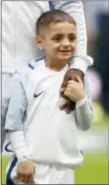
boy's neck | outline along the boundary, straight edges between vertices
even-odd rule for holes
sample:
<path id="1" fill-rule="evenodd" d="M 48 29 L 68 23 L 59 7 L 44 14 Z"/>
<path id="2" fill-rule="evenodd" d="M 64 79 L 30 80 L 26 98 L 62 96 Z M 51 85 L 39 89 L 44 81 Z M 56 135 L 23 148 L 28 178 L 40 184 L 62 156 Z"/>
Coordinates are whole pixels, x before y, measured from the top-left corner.
<path id="1" fill-rule="evenodd" d="M 46 57 L 45 58 L 45 63 L 46 67 L 47 67 L 55 71 L 59 71 L 63 69 L 67 63 L 66 61 L 58 61 L 54 59 L 51 59 L 51 60 Z"/>

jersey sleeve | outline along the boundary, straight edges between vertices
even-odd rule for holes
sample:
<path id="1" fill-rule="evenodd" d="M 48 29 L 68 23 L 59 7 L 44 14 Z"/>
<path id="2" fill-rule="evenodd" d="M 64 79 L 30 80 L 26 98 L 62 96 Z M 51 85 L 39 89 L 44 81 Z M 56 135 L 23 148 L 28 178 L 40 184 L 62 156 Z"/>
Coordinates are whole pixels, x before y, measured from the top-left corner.
<path id="1" fill-rule="evenodd" d="M 27 105 L 28 106 L 25 92 L 25 88 L 20 78 L 20 75 L 18 75 L 15 79 L 14 81 L 13 88 L 8 107 L 7 116 L 6 114 L 5 129 L 7 131 L 19 131 L 23 130 L 24 125 L 24 121 L 26 116 Z"/>
<path id="2" fill-rule="evenodd" d="M 85 99 L 76 103 L 76 111 L 75 109 L 76 121 L 77 126 L 80 130 L 84 130 L 84 131 L 90 128 L 93 122 L 93 105 L 90 93 L 87 79 L 85 77 L 85 92 L 86 96 Z"/>

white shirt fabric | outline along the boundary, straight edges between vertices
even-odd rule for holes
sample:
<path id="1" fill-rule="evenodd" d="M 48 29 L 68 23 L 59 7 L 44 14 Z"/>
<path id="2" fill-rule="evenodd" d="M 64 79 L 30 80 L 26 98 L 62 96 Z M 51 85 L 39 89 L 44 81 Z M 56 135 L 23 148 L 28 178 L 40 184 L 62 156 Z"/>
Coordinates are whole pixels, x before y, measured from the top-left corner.
<path id="1" fill-rule="evenodd" d="M 36 63 L 36 67 L 32 71 L 28 77 L 28 81 L 27 78 L 25 74 L 21 75 L 19 81 L 17 78 L 17 83 L 15 83 L 14 90 L 10 102 L 7 114 L 5 128 L 9 133 L 9 139 L 11 142 L 13 151 L 17 155 L 18 159 L 22 158 L 23 156 L 30 155 L 33 160 L 38 162 L 49 163 L 56 163 L 63 164 L 67 166 L 72 166 L 74 167 L 80 165 L 83 159 L 81 152 L 82 149 L 79 145 L 78 133 L 78 129 L 85 130 L 91 127 L 93 116 L 93 112 L 92 103 L 90 98 L 88 92 L 86 92 L 86 98 L 81 102 L 77 102 L 75 111 L 68 115 L 63 111 L 59 110 L 60 98 L 60 88 L 63 78 L 68 68 L 67 64 L 61 71 L 57 72 L 50 69 L 45 66 L 44 59 Z M 87 85 L 85 81 L 85 87 L 87 90 Z M 25 111 L 27 115 L 24 119 Z"/>

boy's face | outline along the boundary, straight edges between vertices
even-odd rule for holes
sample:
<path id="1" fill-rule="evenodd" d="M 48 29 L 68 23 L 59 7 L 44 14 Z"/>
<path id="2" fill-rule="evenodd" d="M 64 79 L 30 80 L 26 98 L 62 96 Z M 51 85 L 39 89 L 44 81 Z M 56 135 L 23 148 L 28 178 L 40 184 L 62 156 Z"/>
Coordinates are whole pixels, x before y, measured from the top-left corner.
<path id="1" fill-rule="evenodd" d="M 37 42 L 40 48 L 41 49 L 45 52 L 46 58 L 49 60 L 51 60 L 63 63 L 63 64 L 67 62 L 75 53 L 76 47 L 76 26 L 72 23 L 67 22 L 64 22 L 60 23 L 55 23 L 50 24 L 48 28 L 44 29 L 44 32 L 42 37 L 40 36 L 37 37 Z"/>

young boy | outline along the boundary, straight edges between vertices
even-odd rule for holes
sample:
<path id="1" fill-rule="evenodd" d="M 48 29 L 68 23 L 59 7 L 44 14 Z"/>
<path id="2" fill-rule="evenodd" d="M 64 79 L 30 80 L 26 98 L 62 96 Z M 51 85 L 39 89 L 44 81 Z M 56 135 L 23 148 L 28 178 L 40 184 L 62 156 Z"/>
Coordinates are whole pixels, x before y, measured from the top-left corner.
<path id="1" fill-rule="evenodd" d="M 67 86 L 64 90 L 64 95 L 72 101 L 76 103 L 76 109 L 69 114 L 64 111 L 60 110 L 61 101 L 60 88 L 65 74 L 69 68 L 68 61 L 75 54 L 76 48 L 76 21 L 66 13 L 59 10 L 54 10 L 42 14 L 39 18 L 36 25 L 37 33 L 36 41 L 39 48 L 44 51 L 44 59 L 43 59 L 36 63 L 34 70 L 32 65 L 27 66 L 31 68 L 31 73 L 27 71 L 23 72 L 21 76 L 16 77 L 16 82 L 9 106 L 7 114 L 5 129 L 7 132 L 14 154 L 13 158 L 8 167 L 6 180 L 8 185 L 13 184 L 33 183 L 34 184 L 74 184 L 74 170 L 72 173 L 72 168 L 78 167 L 82 163 L 83 157 L 79 144 L 78 135 L 78 129 L 87 130 L 91 125 L 93 117 L 93 112 L 92 103 L 86 91 L 87 86 L 84 79 L 85 89 L 82 81 L 78 76 L 76 82 L 72 80 L 68 82 Z"/>
<path id="2" fill-rule="evenodd" d="M 41 14 L 41 13 L 49 10 L 50 9 L 59 9 L 66 12 L 72 16 L 75 20 L 77 24 L 77 39 L 76 52 L 74 56 L 69 60 L 69 64 L 70 68 L 65 75 L 62 83 L 62 87 L 65 87 L 69 79 L 75 80 L 75 77 L 77 77 L 78 73 L 84 75 L 88 67 L 92 65 L 94 61 L 90 58 L 92 57 L 87 56 L 87 41 L 86 26 L 85 21 L 84 10 L 82 1 L 75 0 L 71 0 L 63 1 L 59 0 L 57 1 L 52 0 L 48 1 L 17 1 L 13 4 L 10 0 L 9 4 L 8 2 L 3 2 L 3 20 L 7 19 L 7 12 L 5 7 L 7 7 L 11 13 L 8 23 L 7 20 L 5 21 L 8 25 L 4 27 L 3 38 L 4 42 L 6 40 L 8 41 L 3 43 L 4 46 L 2 56 L 4 52 L 5 56 L 3 58 L 3 63 L 8 62 L 10 57 L 11 59 L 9 60 L 14 61 L 14 64 L 21 64 L 21 69 L 24 64 L 24 63 L 31 60 L 31 58 L 36 58 L 40 57 L 42 53 L 39 52 L 38 47 L 35 48 L 33 40 L 33 38 L 35 35 L 35 31 L 34 29 L 30 29 L 30 24 L 27 22 L 31 22 L 31 28 L 35 27 L 34 26 L 34 20 L 36 21 Z M 2 117 L 1 123 L 2 123 L 1 127 L 4 128 L 4 126 L 9 100 L 10 102 L 11 90 L 12 92 L 11 84 L 9 84 L 9 90 L 7 94 L 7 92 L 3 93 L 2 102 L 2 109 L 1 114 L 2 112 L 1 119 Z M 11 39 L 7 39 L 6 34 L 7 36 L 10 31 L 10 29 L 9 25 L 11 25 L 12 29 L 11 28 L 12 33 L 10 35 Z M 70 107 L 66 105 L 67 106 L 63 106 L 63 108 L 68 111 L 69 107 L 72 111 L 74 107 L 70 106 Z M 7 48 L 9 55 L 5 55 L 5 48 Z M 18 37 L 13 37 L 13 29 L 15 33 Z M 4 141 L 5 134 L 2 131 L 3 141 Z M 15 43 L 15 50 L 11 49 L 10 51 L 10 47 L 14 48 L 13 47 Z M 12 19 L 14 18 L 13 25 L 12 23 Z M 28 11 L 25 15 L 25 13 L 28 9 Z M 3 82 L 3 83 L 5 87 L 4 80 Z M 9 47 L 6 46 L 9 45 L 11 46 Z M 26 14 L 26 19 L 25 20 L 25 16 Z M 21 32 L 18 30 L 22 30 L 22 31 Z M 22 13 L 22 17 L 21 19 L 21 15 Z M 31 17 L 32 15 L 32 19 L 31 21 Z M 16 28 L 15 30 L 15 26 L 16 24 Z M 23 25 L 23 29 L 22 29 L 22 25 Z M 17 12 L 17 17 L 16 15 Z"/>

